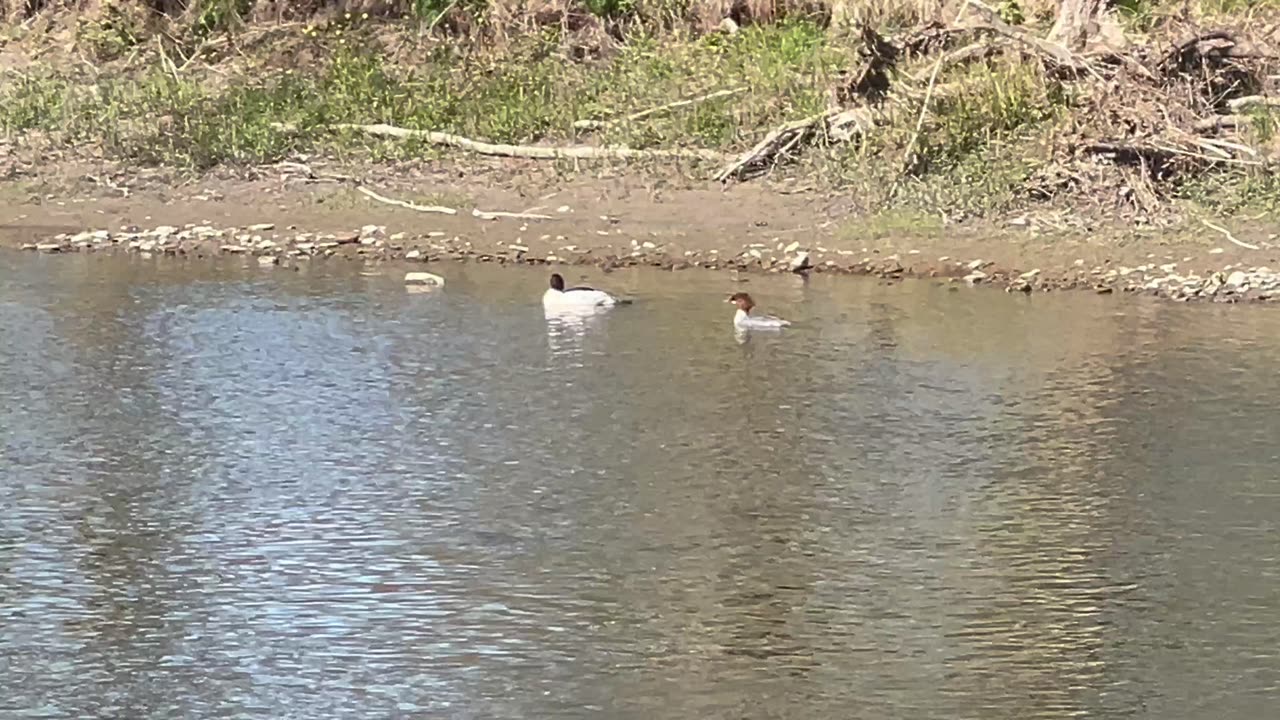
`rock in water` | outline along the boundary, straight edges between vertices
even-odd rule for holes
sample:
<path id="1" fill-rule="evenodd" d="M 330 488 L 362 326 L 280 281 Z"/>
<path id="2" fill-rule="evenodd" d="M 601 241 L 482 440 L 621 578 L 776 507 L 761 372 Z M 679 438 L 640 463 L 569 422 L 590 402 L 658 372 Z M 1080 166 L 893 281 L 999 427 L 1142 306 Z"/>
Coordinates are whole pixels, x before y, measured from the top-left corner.
<path id="1" fill-rule="evenodd" d="M 433 273 L 425 272 L 409 272 L 405 274 L 404 281 L 407 285 L 424 285 L 438 287 L 442 287 L 445 283 L 444 278 Z"/>

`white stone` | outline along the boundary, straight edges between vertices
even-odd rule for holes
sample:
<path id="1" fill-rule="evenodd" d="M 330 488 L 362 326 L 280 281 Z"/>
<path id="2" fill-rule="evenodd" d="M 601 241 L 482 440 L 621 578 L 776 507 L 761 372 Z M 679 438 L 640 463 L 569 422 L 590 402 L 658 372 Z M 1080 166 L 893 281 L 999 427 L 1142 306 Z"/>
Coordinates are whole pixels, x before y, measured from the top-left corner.
<path id="1" fill-rule="evenodd" d="M 410 272 L 405 274 L 404 279 L 404 283 L 412 285 L 426 285 L 440 287 L 445 284 L 445 280 L 441 276 L 427 272 Z"/>

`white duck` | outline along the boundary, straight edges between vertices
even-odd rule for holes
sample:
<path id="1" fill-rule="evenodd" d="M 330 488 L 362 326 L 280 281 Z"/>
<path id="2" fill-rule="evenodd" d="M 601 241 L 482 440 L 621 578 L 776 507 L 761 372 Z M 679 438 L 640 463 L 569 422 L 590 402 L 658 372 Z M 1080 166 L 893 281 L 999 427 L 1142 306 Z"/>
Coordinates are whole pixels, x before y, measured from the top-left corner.
<path id="1" fill-rule="evenodd" d="M 764 315 L 751 315 L 750 313 L 755 304 L 749 294 L 744 292 L 739 292 L 730 296 L 727 301 L 736 305 L 738 309 L 733 318 L 734 327 L 739 330 L 767 330 L 778 329 L 791 325 L 789 321 L 772 316 Z"/>
<path id="2" fill-rule="evenodd" d="M 544 309 L 553 309 L 611 307 L 617 304 L 625 304 L 625 302 L 601 290 L 583 286 L 574 287 L 566 289 L 563 277 L 557 273 L 553 273 L 550 278 L 550 286 L 543 295 L 543 301 Z"/>

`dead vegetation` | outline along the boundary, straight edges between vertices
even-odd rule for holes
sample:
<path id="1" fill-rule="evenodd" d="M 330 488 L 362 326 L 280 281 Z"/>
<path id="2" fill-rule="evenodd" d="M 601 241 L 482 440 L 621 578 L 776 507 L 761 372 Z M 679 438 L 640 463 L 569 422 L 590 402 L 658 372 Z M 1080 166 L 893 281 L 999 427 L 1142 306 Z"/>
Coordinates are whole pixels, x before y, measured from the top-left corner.
<path id="1" fill-rule="evenodd" d="M 1224 168 L 1244 168 L 1269 179 L 1280 156 L 1272 110 L 1280 105 L 1276 84 L 1279 56 L 1270 41 L 1276 27 L 1202 27 L 1190 21 L 1169 22 L 1137 43 L 1122 33 L 1114 15 L 1099 0 L 1066 0 L 1052 30 L 1043 37 L 1004 22 L 997 11 L 977 0 L 966 0 L 954 24 L 931 22 L 889 38 L 865 24 L 860 29 L 862 63 L 831 90 L 832 106 L 826 113 L 780 126 L 716 178 L 745 180 L 799 153 L 806 143 L 864 141 L 881 127 L 902 127 L 906 118 L 918 118 L 896 184 L 928 172 L 927 159 L 913 150 L 921 133 L 929 133 L 931 106 L 965 90 L 964 81 L 938 85 L 939 72 L 969 65 L 994 73 L 999 66 L 1029 65 L 1042 74 L 1070 109 L 1054 132 L 1049 153 L 1026 188 L 1029 198 L 1048 201 L 1068 194 L 1149 214 L 1187 183 Z M 824 132 L 833 118 L 844 118 L 855 130 L 841 133 Z"/>

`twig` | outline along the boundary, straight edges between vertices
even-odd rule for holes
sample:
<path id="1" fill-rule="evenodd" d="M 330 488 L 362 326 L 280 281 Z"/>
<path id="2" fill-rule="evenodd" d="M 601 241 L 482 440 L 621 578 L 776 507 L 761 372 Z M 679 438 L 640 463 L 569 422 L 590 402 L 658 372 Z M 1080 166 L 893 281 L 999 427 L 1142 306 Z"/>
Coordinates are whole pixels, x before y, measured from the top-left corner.
<path id="1" fill-rule="evenodd" d="M 936 60 L 932 69 L 929 81 L 913 133 L 903 157 L 902 166 L 891 187 L 890 192 L 891 197 L 896 192 L 901 180 L 911 165 L 911 159 L 920 136 L 939 72 L 947 54 L 940 54 Z M 961 6 L 952 25 L 957 25 L 960 21 L 972 0 L 966 0 Z"/>
<path id="2" fill-rule="evenodd" d="M 180 79 L 177 67 L 174 64 L 169 58 L 164 48 L 164 45 L 162 37 L 157 34 L 156 39 L 162 65 L 169 71 L 176 83 L 180 83 Z"/>
<path id="3" fill-rule="evenodd" d="M 357 182 L 355 178 L 348 175 L 326 172 L 322 174 L 315 172 L 308 164 L 290 161 L 280 161 L 273 166 L 284 172 L 286 178 L 290 171 L 303 175 L 305 180 L 317 182 L 323 181 L 340 182 Z"/>
<path id="4" fill-rule="evenodd" d="M 715 151 L 703 149 L 639 149 L 622 146 L 534 146 L 488 143 L 444 132 L 408 129 L 384 124 L 344 124 L 325 126 L 333 130 L 350 130 L 369 135 L 405 139 L 420 139 L 430 144 L 452 147 L 482 155 L 536 159 L 625 159 L 648 158 L 682 158 L 712 160 L 722 159 L 724 155 Z M 275 122 L 272 127 L 285 132 L 296 131 L 296 126 Z"/>
<path id="5" fill-rule="evenodd" d="M 427 34 L 432 32 L 442 20 L 457 4 L 459 0 L 450 0 L 450 2 L 434 16 L 426 29 Z"/>
<path id="6" fill-rule="evenodd" d="M 1280 106 L 1280 98 L 1257 95 L 1247 96 L 1229 99 L 1227 103 L 1230 110 L 1235 111 L 1257 106 L 1268 107 L 1273 107 Z"/>
<path id="7" fill-rule="evenodd" d="M 655 107 L 612 120 L 580 120 L 573 123 L 575 129 L 589 130 L 602 128 L 613 124 L 637 121 L 661 113 L 675 109 L 701 103 L 709 100 L 741 94 L 746 91 L 748 87 L 739 87 L 730 89 L 721 90 L 696 97 L 681 100 Z"/>
<path id="8" fill-rule="evenodd" d="M 946 54 L 939 58 L 940 62 L 944 65 L 949 66 L 987 57 L 994 53 L 999 47 L 988 41 L 982 41 L 973 43 Z M 913 76 L 912 81 L 918 82 L 924 78 Z"/>
<path id="9" fill-rule="evenodd" d="M 500 218 L 529 219 L 543 220 L 544 219 L 553 219 L 552 216 L 526 212 L 483 211 L 478 209 L 473 209 L 471 214 L 475 217 L 484 220 L 494 220 Z"/>
<path id="10" fill-rule="evenodd" d="M 356 190 L 376 201 L 387 204 L 402 207 L 420 212 L 437 213 L 451 215 L 457 214 L 457 210 L 443 206 L 424 206 L 409 202 L 385 197 L 363 186 L 358 186 Z"/>
<path id="11" fill-rule="evenodd" d="M 725 182 L 731 178 L 744 179 L 749 171 L 774 162 L 782 154 L 788 152 L 820 129 L 826 132 L 833 141 L 846 141 L 863 134 L 872 123 L 865 108 L 850 108 L 845 110 L 832 109 L 799 120 L 787 122 L 771 131 L 753 147 L 725 166 L 716 176 L 716 181 Z"/>
<path id="12" fill-rule="evenodd" d="M 1201 222 L 1207 227 L 1223 234 L 1226 239 L 1232 243 L 1240 247 L 1251 250 L 1257 250 L 1261 249 L 1257 246 L 1246 243 L 1239 240 L 1228 230 L 1205 219 L 1201 218 Z"/>

